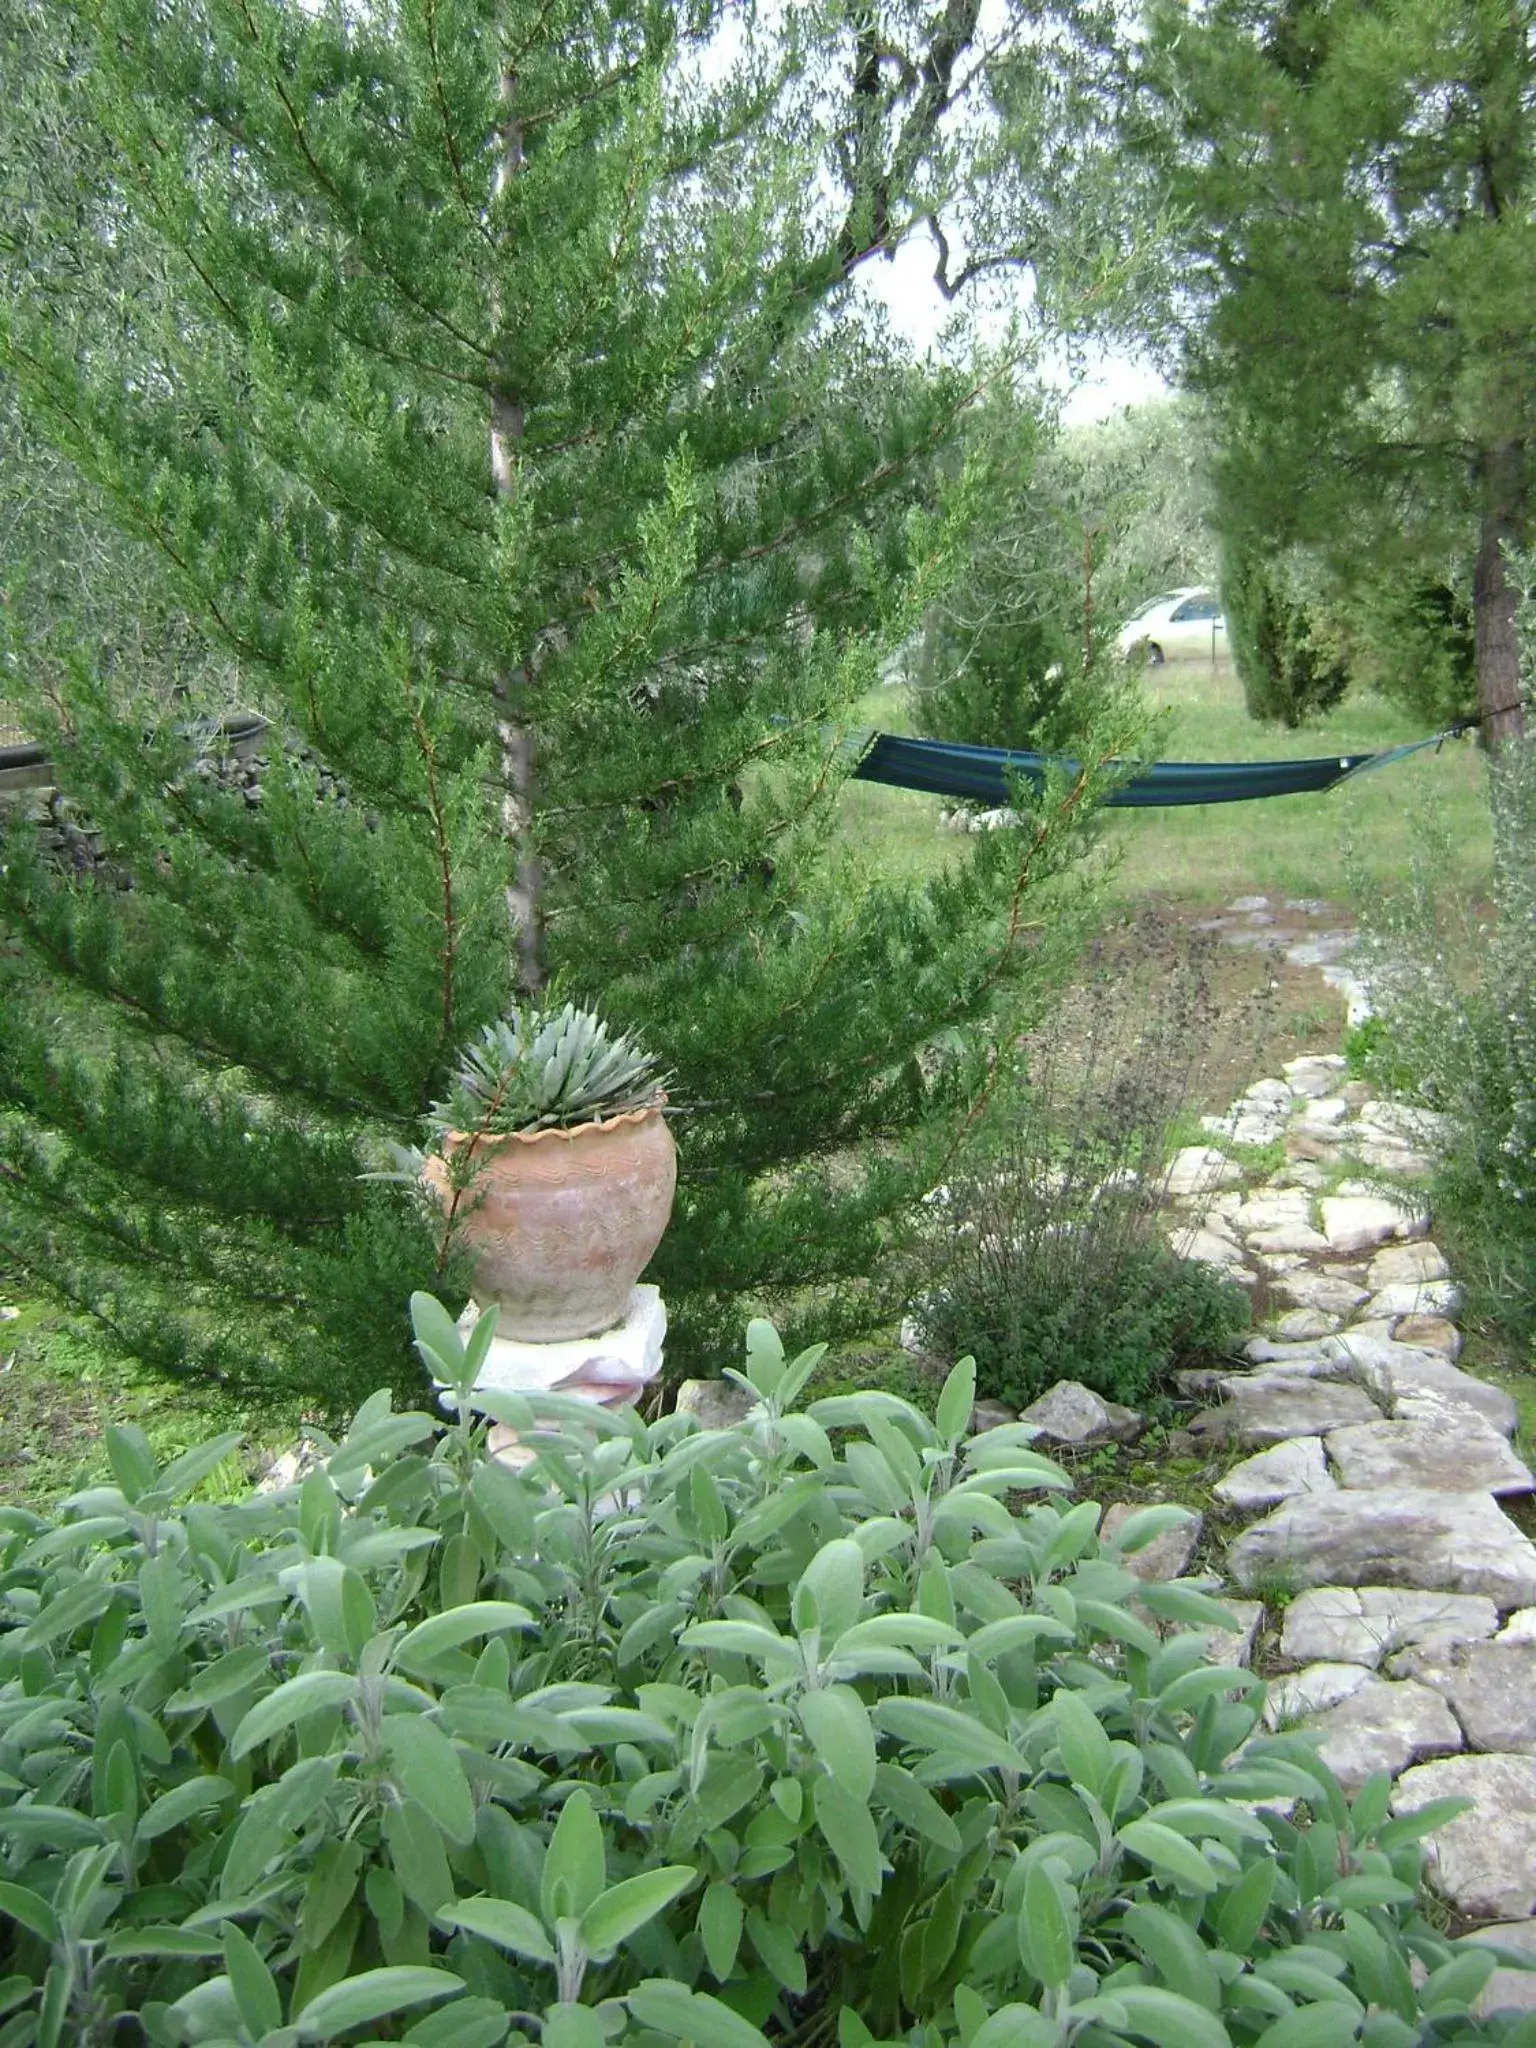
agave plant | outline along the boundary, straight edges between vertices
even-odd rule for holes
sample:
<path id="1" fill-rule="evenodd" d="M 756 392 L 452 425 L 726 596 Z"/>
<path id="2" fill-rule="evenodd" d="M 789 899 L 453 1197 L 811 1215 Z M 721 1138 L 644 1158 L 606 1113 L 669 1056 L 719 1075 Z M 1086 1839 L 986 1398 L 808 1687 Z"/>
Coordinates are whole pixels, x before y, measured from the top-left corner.
<path id="1" fill-rule="evenodd" d="M 613 1036 L 598 1014 L 568 1003 L 557 1013 L 526 1007 L 484 1027 L 478 1040 L 462 1054 L 448 1097 L 431 1108 L 428 1121 L 436 1132 L 517 1133 L 562 1128 L 659 1105 L 664 1082 L 655 1058 L 626 1033 Z"/>

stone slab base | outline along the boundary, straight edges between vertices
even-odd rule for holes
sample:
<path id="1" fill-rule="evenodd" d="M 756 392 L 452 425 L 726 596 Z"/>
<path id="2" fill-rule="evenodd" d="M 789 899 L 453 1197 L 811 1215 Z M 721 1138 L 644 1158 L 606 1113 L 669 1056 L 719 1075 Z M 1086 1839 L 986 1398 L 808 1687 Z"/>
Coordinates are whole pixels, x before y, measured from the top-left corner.
<path id="1" fill-rule="evenodd" d="M 610 1330 L 589 1337 L 544 1343 L 495 1336 L 475 1386 L 477 1392 L 533 1394 L 558 1391 L 613 1407 L 632 1400 L 661 1369 L 668 1317 L 658 1287 L 641 1283 L 632 1290 L 624 1319 Z M 466 1340 L 478 1320 L 480 1309 L 471 1303 L 460 1318 L 459 1329 Z"/>

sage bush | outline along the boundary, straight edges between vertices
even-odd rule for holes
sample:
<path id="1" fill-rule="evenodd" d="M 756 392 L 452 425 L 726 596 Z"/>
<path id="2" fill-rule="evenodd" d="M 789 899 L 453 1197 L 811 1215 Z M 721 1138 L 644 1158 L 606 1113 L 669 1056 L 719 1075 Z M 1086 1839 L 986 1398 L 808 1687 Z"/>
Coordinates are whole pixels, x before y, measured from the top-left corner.
<path id="1" fill-rule="evenodd" d="M 1143 1510 L 1112 1541 L 1017 1425 L 968 1439 L 973 1372 L 957 1366 L 930 1421 L 894 1397 L 866 1394 L 796 1405 L 819 1354 L 787 1361 L 771 1326 L 750 1327 L 744 1376 L 756 1406 L 739 1428 L 705 1432 L 680 1415 L 650 1425 L 568 1401 L 492 1401 L 533 1458 L 521 1472 L 491 1458 L 465 1402 L 489 1326 L 465 1349 L 438 1303 L 415 1299 L 417 1340 L 458 1412 L 450 1426 L 376 1396 L 299 1486 L 226 1505 L 194 1497 L 230 1446 L 222 1438 L 160 1469 L 131 1428 L 110 1437 L 113 1482 L 75 1495 L 52 1519 L 6 1509 L 0 1534 L 0 2044 L 192 2043 L 261 2048 L 334 2041 L 557 2048 L 874 2048 L 1317 2047 L 1528 2037 L 1468 2015 L 1496 1956 L 1452 1942 L 1418 1911 L 1421 1841 L 1452 1807 L 1391 1819 L 1384 1776 L 1347 1801 L 1305 1742 L 1259 1736 L 1260 1684 L 1207 1659 L 1208 1634 L 1230 1618 L 1194 1584 L 1139 1585 L 1125 1559 L 1181 1511 Z"/>

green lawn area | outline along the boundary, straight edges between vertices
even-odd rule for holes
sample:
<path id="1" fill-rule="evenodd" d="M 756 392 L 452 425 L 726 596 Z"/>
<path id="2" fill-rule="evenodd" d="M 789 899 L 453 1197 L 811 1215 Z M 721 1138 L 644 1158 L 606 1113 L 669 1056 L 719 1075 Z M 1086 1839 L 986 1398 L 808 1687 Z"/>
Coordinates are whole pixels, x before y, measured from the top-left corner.
<path id="1" fill-rule="evenodd" d="M 1114 887 L 1122 899 L 1153 895 L 1208 907 L 1248 894 L 1318 897 L 1366 909 L 1406 881 L 1417 832 L 1429 818 L 1452 850 L 1443 885 L 1466 903 L 1483 897 L 1489 882 L 1491 848 L 1482 754 L 1464 739 L 1352 780 L 1331 792 L 1231 804 L 1120 813 L 1107 821 L 1106 845 L 1120 857 Z M 1173 661 L 1145 673 L 1147 701 L 1165 720 L 1161 758 L 1194 761 L 1247 761 L 1379 751 L 1424 736 L 1424 730 L 1397 707 L 1374 695 L 1352 696 L 1328 715 L 1292 732 L 1250 719 L 1229 662 Z M 896 871 L 921 875 L 950 857 L 963 841 L 938 825 L 942 799 L 874 785 L 852 784 L 843 793 L 845 830 L 860 846 Z M 899 685 L 873 694 L 863 709 L 870 723 L 891 731 L 912 731 Z"/>

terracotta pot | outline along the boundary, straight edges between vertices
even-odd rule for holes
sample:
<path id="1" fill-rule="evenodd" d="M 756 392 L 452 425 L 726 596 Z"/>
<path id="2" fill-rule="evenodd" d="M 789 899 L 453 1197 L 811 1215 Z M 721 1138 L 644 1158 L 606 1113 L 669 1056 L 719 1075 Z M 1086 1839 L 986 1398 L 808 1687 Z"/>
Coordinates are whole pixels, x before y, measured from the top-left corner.
<path id="1" fill-rule="evenodd" d="M 622 1321 L 630 1291 L 648 1263 L 670 1220 L 676 1182 L 676 1151 L 661 1110 L 648 1108 L 567 1129 L 489 1136 L 475 1141 L 479 1171 L 462 1201 L 468 1205 L 459 1228 L 474 1258 L 473 1292 L 479 1305 L 499 1304 L 498 1334 L 541 1343 L 599 1334 Z M 440 1204 L 449 1201 L 448 1175 L 442 1159 L 429 1158 L 423 1177 Z M 472 1141 L 462 1133 L 447 1135 L 450 1153 Z"/>

